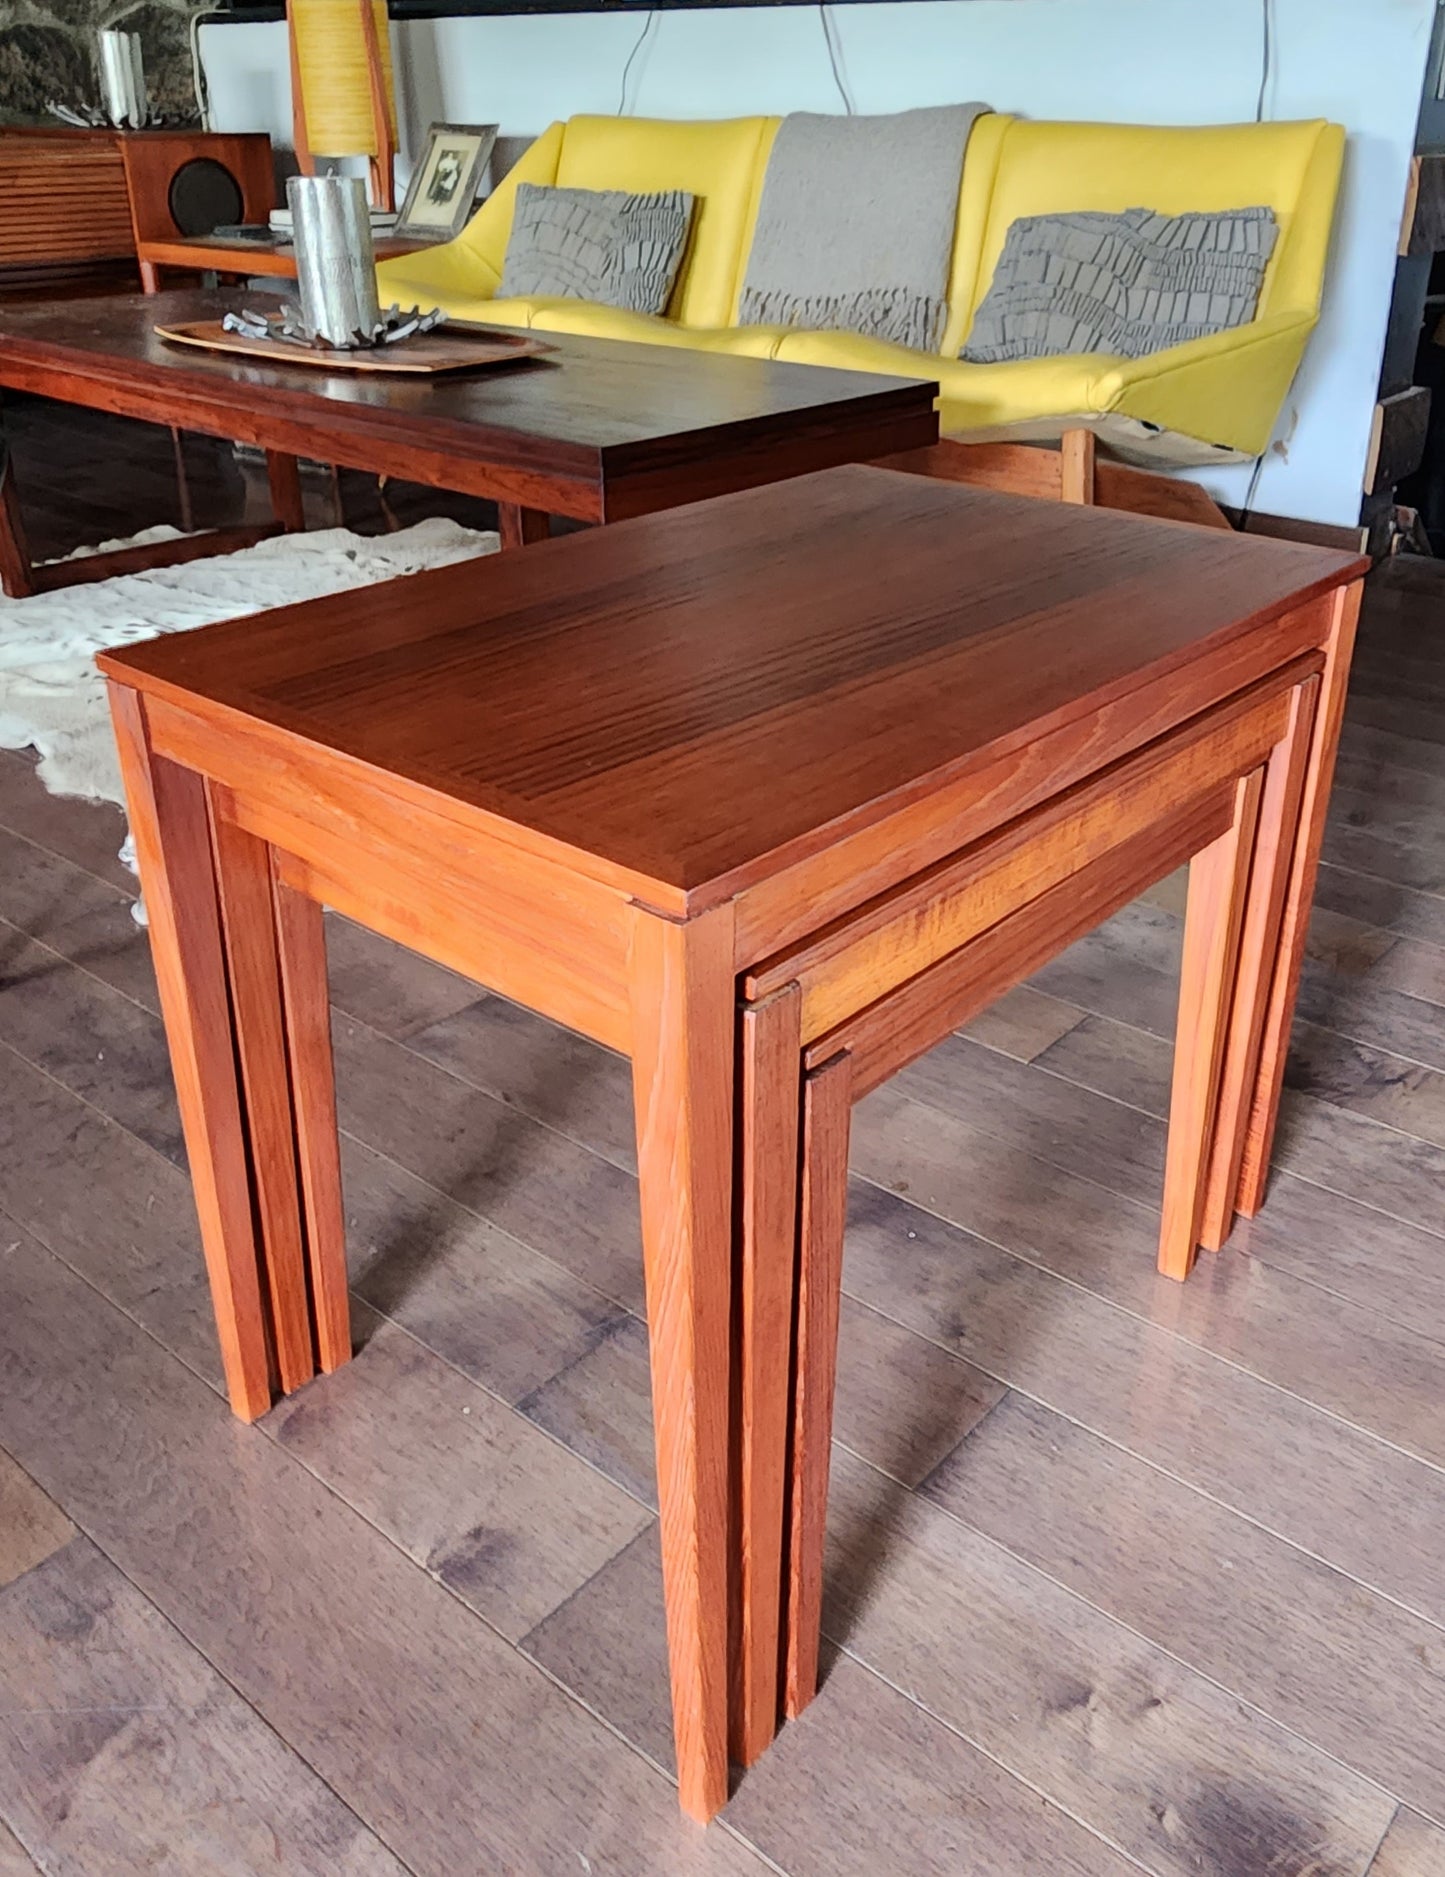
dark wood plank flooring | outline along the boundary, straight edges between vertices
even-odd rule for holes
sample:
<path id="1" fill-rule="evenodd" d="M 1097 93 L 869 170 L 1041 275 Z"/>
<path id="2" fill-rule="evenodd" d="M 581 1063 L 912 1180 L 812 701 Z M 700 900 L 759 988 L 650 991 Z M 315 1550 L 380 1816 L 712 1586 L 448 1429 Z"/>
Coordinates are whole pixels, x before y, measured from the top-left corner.
<path id="1" fill-rule="evenodd" d="M 246 1430 L 225 1413 L 146 942 L 131 920 L 118 812 L 46 796 L 23 756 L 0 760 L 0 1874 L 384 1873 L 945 1874 L 949 1877 L 1445 1877 L 1445 751 L 1445 569 L 1404 562 L 1376 576 L 1368 604 L 1272 1194 L 1266 1212 L 1181 1290 L 1152 1275 L 1182 884 L 1160 886 L 858 1109 L 843 1322 L 824 1690 L 703 1835 L 676 1815 L 667 1714 L 628 1076 L 621 1061 L 352 926 L 330 921 L 335 1026 L 360 1356 Z M 23 402 L 13 414 L 22 486 L 38 552 L 174 518 L 168 436 Z M 257 495 L 225 450 L 188 441 L 198 519 L 225 520 Z M 489 519 L 477 506 L 393 488 L 390 513 Z M 345 478 L 352 519 L 387 526 L 373 484 Z"/>

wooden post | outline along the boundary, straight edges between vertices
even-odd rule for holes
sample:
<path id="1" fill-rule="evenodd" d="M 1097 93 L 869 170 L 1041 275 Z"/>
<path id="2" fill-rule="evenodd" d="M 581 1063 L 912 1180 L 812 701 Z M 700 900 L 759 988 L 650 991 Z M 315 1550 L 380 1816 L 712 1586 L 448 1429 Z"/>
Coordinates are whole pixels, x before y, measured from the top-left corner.
<path id="1" fill-rule="evenodd" d="M 836 1378 L 852 1093 L 851 1064 L 846 1052 L 832 1058 L 804 1078 L 798 1292 L 790 1508 L 785 1713 L 793 1719 L 812 1701 L 817 1686 L 831 1437 Z"/>
<path id="2" fill-rule="evenodd" d="M 734 1027 L 733 913 L 730 905 L 681 924 L 638 907 L 630 947 L 632 1054 L 664 1586 L 680 1798 L 684 1811 L 705 1822 L 726 1802 L 728 1781 L 729 1525 Z"/>
<path id="3" fill-rule="evenodd" d="M 1182 1281 L 1193 1267 L 1201 1235 L 1211 1134 L 1214 1124 L 1240 937 L 1245 912 L 1263 772 L 1258 769 L 1238 783 L 1234 821 L 1230 828 L 1193 858 L 1190 867 L 1159 1254 L 1159 1270 Z"/>
<path id="4" fill-rule="evenodd" d="M 151 753 L 143 702 L 133 690 L 111 682 L 109 693 L 156 970 L 230 1402 L 235 1413 L 249 1422 L 268 1410 L 271 1398 L 267 1335 L 242 1104 L 238 1083 L 206 795 L 203 778 Z"/>
<path id="5" fill-rule="evenodd" d="M 1250 1218 L 1256 1215 L 1263 1203 L 1284 1078 L 1284 1073 L 1340 735 L 1358 619 L 1363 596 L 1363 582 L 1357 582 L 1321 600 L 1329 622 L 1324 638 L 1325 662 L 1305 778 L 1298 833 L 1294 851 L 1259 1062 L 1245 1140 L 1236 1209 Z"/>
<path id="6" fill-rule="evenodd" d="M 1060 494 L 1063 502 L 1079 505 L 1093 505 L 1095 500 L 1096 462 L 1096 439 L 1093 432 L 1083 427 L 1065 430 L 1061 439 Z"/>
<path id="7" fill-rule="evenodd" d="M 737 1537 L 733 1547 L 738 1569 L 734 1647 L 731 1755 L 742 1766 L 752 1765 L 775 1735 L 778 1721 L 784 1517 L 795 1272 L 801 1052 L 801 996 L 795 984 L 743 1012 L 741 1024 L 739 1110 L 739 1268 L 737 1413 L 738 1433 Z"/>

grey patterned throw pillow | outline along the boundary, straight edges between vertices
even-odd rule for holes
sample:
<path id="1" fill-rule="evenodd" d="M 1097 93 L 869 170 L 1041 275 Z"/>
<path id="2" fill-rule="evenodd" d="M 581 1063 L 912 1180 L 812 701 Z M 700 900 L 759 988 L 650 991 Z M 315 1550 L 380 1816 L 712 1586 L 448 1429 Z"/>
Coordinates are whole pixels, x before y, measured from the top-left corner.
<path id="1" fill-rule="evenodd" d="M 1140 207 L 1119 214 L 1083 212 L 1020 218 L 1010 226 L 994 277 L 960 356 L 969 362 L 986 363 L 1084 353 L 1137 358 L 1252 321 L 1279 230 L 1271 208 L 1253 207 L 1212 214 L 1194 213 L 1168 217 Z"/>
<path id="2" fill-rule="evenodd" d="M 661 314 L 666 308 L 686 247 L 695 198 L 681 190 L 642 195 L 519 183 L 512 226 L 498 296 L 544 296 L 582 299 L 647 314 Z"/>

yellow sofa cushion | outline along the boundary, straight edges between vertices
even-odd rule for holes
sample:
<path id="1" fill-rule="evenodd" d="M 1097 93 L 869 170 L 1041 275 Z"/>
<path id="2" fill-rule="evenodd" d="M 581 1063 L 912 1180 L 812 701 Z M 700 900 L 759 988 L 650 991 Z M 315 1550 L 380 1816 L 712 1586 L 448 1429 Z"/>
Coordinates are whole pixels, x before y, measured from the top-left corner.
<path id="1" fill-rule="evenodd" d="M 1117 414 L 1222 450 L 1254 455 L 1266 448 L 1276 412 L 1285 397 L 1312 323 L 1308 313 L 1285 313 L 1134 361 L 1102 355 L 1075 355 L 978 365 L 854 335 L 820 332 L 786 333 L 774 354 L 778 359 L 837 368 L 934 379 L 940 384 L 940 429 L 949 435 L 1034 425 L 1041 419 Z"/>
<path id="2" fill-rule="evenodd" d="M 781 327 L 744 328 L 725 326 L 710 328 L 685 326 L 673 320 L 577 300 L 554 300 L 536 303 L 529 322 L 538 331 L 550 331 L 760 358 L 772 358 L 786 333 Z"/>
<path id="3" fill-rule="evenodd" d="M 668 313 L 684 325 L 713 328 L 730 323 L 747 229 L 755 209 L 757 176 L 779 120 L 765 116 L 706 122 L 579 116 L 567 122 L 556 174 L 558 185 L 642 193 L 659 190 L 684 190 L 696 198 L 693 226 Z"/>
<path id="4" fill-rule="evenodd" d="M 1090 407 L 1086 401 L 1111 360 L 1072 358 L 1030 360 L 998 365 L 980 366 L 857 335 L 823 332 L 794 332 L 785 336 L 776 353 L 778 360 L 938 381 L 940 388 L 940 426 L 946 431 L 997 427 L 1059 412 L 1076 412 Z"/>

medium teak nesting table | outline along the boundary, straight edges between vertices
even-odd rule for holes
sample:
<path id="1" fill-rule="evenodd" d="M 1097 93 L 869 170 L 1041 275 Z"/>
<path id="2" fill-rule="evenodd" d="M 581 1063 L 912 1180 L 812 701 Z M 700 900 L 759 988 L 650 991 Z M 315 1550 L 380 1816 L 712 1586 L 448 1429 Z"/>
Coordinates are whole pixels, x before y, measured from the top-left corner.
<path id="1" fill-rule="evenodd" d="M 1176 1277 L 1261 1201 L 1365 563 L 1332 552 L 981 492 L 883 469 L 846 468 L 104 655 L 231 1399 L 244 1418 L 351 1354 L 321 907 L 327 904 L 632 1057 L 667 1619 L 682 1804 L 704 1819 L 726 1800 L 729 1758 L 749 1764 L 814 1687 L 850 1102 L 1162 874 L 1192 859 L 1160 1260 Z"/>

